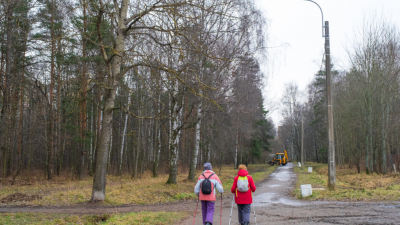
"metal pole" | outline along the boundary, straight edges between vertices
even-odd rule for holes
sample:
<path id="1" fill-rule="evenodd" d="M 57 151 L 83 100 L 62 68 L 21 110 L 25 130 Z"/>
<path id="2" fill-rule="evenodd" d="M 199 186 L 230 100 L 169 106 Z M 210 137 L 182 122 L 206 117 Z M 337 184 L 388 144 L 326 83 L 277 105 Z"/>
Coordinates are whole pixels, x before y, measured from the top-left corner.
<path id="1" fill-rule="evenodd" d="M 222 224 L 222 192 L 221 194 L 221 201 L 220 214 L 220 225 Z"/>
<path id="2" fill-rule="evenodd" d="M 333 109 L 331 85 L 331 72 L 330 55 L 330 51 L 329 28 L 329 22 L 325 20 L 325 47 L 326 69 L 326 85 L 327 97 L 328 119 L 328 155 L 329 153 L 328 161 L 329 165 L 328 172 L 329 179 L 328 188 L 334 191 L 336 183 L 335 158 L 334 135 L 333 116 Z"/>
<path id="3" fill-rule="evenodd" d="M 331 75 L 330 52 L 329 29 L 329 22 L 325 20 L 325 25 L 322 30 L 325 28 L 325 36 L 323 33 L 323 37 L 325 37 L 325 47 L 326 69 L 326 85 L 327 97 L 328 119 L 328 178 L 329 176 L 328 183 L 328 188 L 334 191 L 336 184 L 335 158 L 334 136 L 333 113 L 333 108 L 331 88 Z M 304 0 L 306 1 L 310 1 L 318 6 L 321 12 L 322 18 L 323 22 L 323 13 L 321 7 L 315 2 L 311 0 Z"/>
<path id="4" fill-rule="evenodd" d="M 257 225 L 256 219 L 256 215 L 254 203 L 250 205 L 253 207 L 254 216 L 255 224 Z"/>
<path id="5" fill-rule="evenodd" d="M 311 0 L 304 0 L 307 1 L 311 2 L 315 4 L 319 7 L 321 13 L 322 19 L 322 37 L 326 37 L 324 35 L 324 25 L 323 12 L 321 7 L 315 2 Z"/>
<path id="6" fill-rule="evenodd" d="M 196 215 L 198 207 L 199 199 L 197 199 L 197 203 L 196 208 L 194 215 L 193 221 L 192 225 L 194 225 Z"/>
<path id="7" fill-rule="evenodd" d="M 229 225 L 230 225 L 232 215 L 233 205 L 235 195 L 234 197 L 233 195 L 232 202 L 231 211 L 229 221 Z"/>
<path id="8" fill-rule="evenodd" d="M 303 170 L 304 160 L 304 147 L 303 149 L 304 141 L 304 134 L 303 121 L 303 117 L 302 119 L 302 124 L 301 139 L 302 137 L 301 142 L 301 170 Z"/>

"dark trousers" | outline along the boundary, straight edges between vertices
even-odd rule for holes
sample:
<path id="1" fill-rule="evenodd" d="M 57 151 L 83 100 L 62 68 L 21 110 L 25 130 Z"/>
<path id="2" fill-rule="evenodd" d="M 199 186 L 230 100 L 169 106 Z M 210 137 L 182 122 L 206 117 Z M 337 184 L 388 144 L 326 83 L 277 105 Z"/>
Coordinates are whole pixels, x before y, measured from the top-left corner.
<path id="1" fill-rule="evenodd" d="M 201 201 L 202 205 L 202 214 L 203 224 L 205 224 L 207 222 L 213 223 L 213 217 L 215 205 L 215 202 L 211 201 Z"/>
<path id="2" fill-rule="evenodd" d="M 238 210 L 238 215 L 239 223 L 241 224 L 245 222 L 250 222 L 251 205 L 252 204 L 237 204 Z"/>

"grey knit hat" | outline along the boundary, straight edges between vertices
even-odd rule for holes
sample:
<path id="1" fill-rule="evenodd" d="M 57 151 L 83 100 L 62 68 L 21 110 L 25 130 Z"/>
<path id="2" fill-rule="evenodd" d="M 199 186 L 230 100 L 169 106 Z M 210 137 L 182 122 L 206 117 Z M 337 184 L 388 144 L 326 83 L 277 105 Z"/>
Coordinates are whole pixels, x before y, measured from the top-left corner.
<path id="1" fill-rule="evenodd" d="M 204 170 L 212 170 L 212 166 L 211 163 L 207 162 L 204 164 Z"/>

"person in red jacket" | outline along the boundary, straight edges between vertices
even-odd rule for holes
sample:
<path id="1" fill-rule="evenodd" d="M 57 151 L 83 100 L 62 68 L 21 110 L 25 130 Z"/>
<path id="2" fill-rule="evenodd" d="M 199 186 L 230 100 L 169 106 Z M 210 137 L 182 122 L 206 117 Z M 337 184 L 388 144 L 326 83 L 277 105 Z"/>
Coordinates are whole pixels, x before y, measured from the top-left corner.
<path id="1" fill-rule="evenodd" d="M 238 174 L 234 179 L 233 185 L 230 191 L 235 194 L 235 203 L 237 204 L 239 221 L 240 225 L 248 225 L 250 221 L 250 216 L 252 200 L 252 192 L 256 192 L 256 187 L 254 183 L 253 178 L 248 174 L 246 165 L 241 164 L 238 168 L 239 169 Z"/>

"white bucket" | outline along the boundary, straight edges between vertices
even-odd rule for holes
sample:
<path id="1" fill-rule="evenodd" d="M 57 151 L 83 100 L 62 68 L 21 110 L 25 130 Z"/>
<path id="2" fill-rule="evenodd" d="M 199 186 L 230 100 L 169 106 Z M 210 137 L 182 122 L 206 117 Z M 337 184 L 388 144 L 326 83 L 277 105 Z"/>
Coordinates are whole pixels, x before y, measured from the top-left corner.
<path id="1" fill-rule="evenodd" d="M 300 185 L 301 191 L 301 193 L 302 197 L 306 197 L 310 195 L 312 195 L 312 188 L 311 184 L 306 184 L 304 185 Z"/>
<path id="2" fill-rule="evenodd" d="M 298 167 L 301 167 L 301 163 L 299 161 L 298 163 Z"/>
<path id="3" fill-rule="evenodd" d="M 308 172 L 312 173 L 312 167 L 308 167 Z"/>

